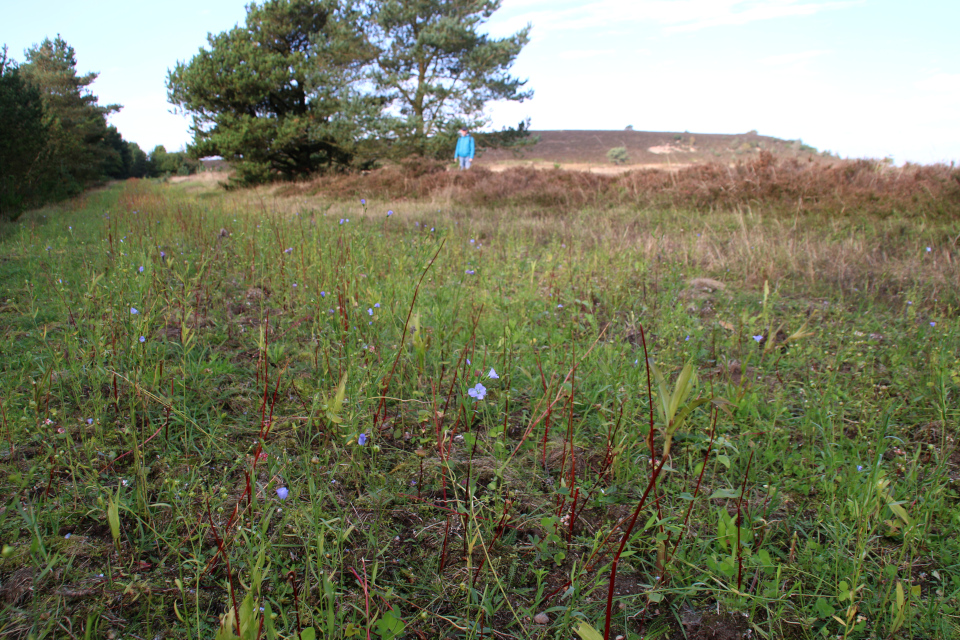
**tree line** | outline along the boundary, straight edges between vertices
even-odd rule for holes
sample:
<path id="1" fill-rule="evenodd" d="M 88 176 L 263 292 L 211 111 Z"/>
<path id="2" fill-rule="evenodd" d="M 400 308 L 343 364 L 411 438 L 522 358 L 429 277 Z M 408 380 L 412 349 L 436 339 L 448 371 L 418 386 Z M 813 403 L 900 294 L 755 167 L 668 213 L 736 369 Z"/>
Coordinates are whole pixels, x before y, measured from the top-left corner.
<path id="1" fill-rule="evenodd" d="M 370 167 L 378 161 L 416 156 L 451 158 L 458 128 L 477 129 L 486 123 L 484 108 L 490 101 L 523 101 L 533 94 L 509 70 L 529 37 L 529 26 L 504 38 L 492 38 L 482 27 L 500 6 L 500 0 L 266 0 L 262 5 L 249 4 L 245 23 L 225 32 L 208 36 L 208 43 L 189 61 L 177 63 L 167 76 L 168 100 L 192 119 L 193 144 L 188 149 L 196 157 L 220 155 L 235 169 L 235 180 L 245 184 L 299 178 L 320 171 L 340 171 Z M 476 136 L 478 147 L 505 146 L 521 143 L 527 134 L 526 122 L 515 127 Z"/>
<path id="2" fill-rule="evenodd" d="M 0 219 L 14 219 L 25 209 L 76 195 L 91 186 L 110 179 L 192 173 L 200 164 L 182 152 L 169 153 L 160 145 L 147 155 L 136 143 L 125 140 L 115 126 L 109 125 L 107 117 L 121 109 L 120 105 L 102 105 L 89 88 L 99 74 L 94 73 L 78 74 L 75 49 L 58 36 L 26 49 L 24 64 L 19 64 L 9 56 L 5 45 L 0 53 Z"/>

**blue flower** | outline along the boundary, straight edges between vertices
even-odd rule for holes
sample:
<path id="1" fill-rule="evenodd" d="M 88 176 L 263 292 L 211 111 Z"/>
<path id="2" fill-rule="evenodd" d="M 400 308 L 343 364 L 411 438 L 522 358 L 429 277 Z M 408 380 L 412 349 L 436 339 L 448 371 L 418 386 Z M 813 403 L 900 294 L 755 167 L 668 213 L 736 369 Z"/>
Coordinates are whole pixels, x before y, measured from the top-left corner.
<path id="1" fill-rule="evenodd" d="M 378 302 L 374 304 L 374 308 L 380 308 L 380 303 Z"/>
<path id="2" fill-rule="evenodd" d="M 165 258 L 166 256 L 165 252 L 161 251 L 160 250 L 160 255 L 161 259 Z"/>
<path id="3" fill-rule="evenodd" d="M 863 471 L 864 467 L 861 465 L 857 465 L 857 471 L 859 472 Z"/>
<path id="4" fill-rule="evenodd" d="M 474 244 L 475 243 L 475 239 L 470 239 L 470 244 Z"/>
<path id="5" fill-rule="evenodd" d="M 763 335 L 754 335 L 753 338 L 757 343 L 759 343 L 763 341 L 764 337 Z"/>
<path id="6" fill-rule="evenodd" d="M 470 365 L 471 365 L 471 362 L 469 358 L 467 358 L 466 361 L 467 364 Z"/>
<path id="7" fill-rule="evenodd" d="M 145 336 L 140 336 L 139 338 L 139 342 L 142 343 L 144 343 L 146 339 Z"/>
<path id="8" fill-rule="evenodd" d="M 359 446 L 363 446 L 367 443 L 368 437 L 365 433 L 361 433 L 358 437 L 357 441 Z"/>
<path id="9" fill-rule="evenodd" d="M 288 488 L 284 487 L 280 487 L 276 489 L 277 496 L 282 500 L 286 500 L 289 494 Z"/>
<path id="10" fill-rule="evenodd" d="M 482 400 L 485 396 L 487 391 L 486 389 L 482 384 L 478 382 L 476 386 L 468 390 L 468 395 L 478 400 Z"/>
<path id="11" fill-rule="evenodd" d="M 932 321 L 929 323 L 931 327 L 935 327 L 936 326 L 936 322 Z"/>
<path id="12" fill-rule="evenodd" d="M 388 210 L 387 215 L 388 217 L 393 215 L 393 210 Z"/>
<path id="13" fill-rule="evenodd" d="M 929 253 L 932 251 L 931 247 L 927 246 L 929 247 L 926 247 L 926 252 Z"/>
<path id="14" fill-rule="evenodd" d="M 87 424 L 90 425 L 92 425 L 94 421 L 93 418 L 88 418 L 87 420 Z"/>
<path id="15" fill-rule="evenodd" d="M 139 274 L 144 272 L 144 266 L 140 266 L 138 269 Z"/>
<path id="16" fill-rule="evenodd" d="M 131 315 L 135 315 L 139 313 L 139 312 L 135 307 L 131 307 L 130 310 Z"/>
<path id="17" fill-rule="evenodd" d="M 295 288 L 299 285 L 296 282 L 292 284 L 292 287 Z"/>
<path id="18" fill-rule="evenodd" d="M 292 247 L 285 249 L 284 252 L 286 254 L 288 254 L 292 252 Z"/>
<path id="19" fill-rule="evenodd" d="M 340 225 L 344 224 L 344 219 L 340 219 L 339 223 Z"/>
<path id="20" fill-rule="evenodd" d="M 488 374 L 488 378 L 493 379 L 499 379 L 500 376 L 499 376 L 493 368 L 491 368 Z"/>
<path id="21" fill-rule="evenodd" d="M 368 311 L 368 315 L 373 316 L 374 314 L 373 310 L 372 308 L 368 308 L 367 313 Z"/>
<path id="22" fill-rule="evenodd" d="M 474 275 L 476 271 L 472 270 L 469 269 L 464 272 L 468 275 Z"/>
<path id="23" fill-rule="evenodd" d="M 689 341 L 691 336 L 689 335 L 687 335 L 685 339 L 685 341 Z"/>
<path id="24" fill-rule="evenodd" d="M 562 309 L 563 307 L 563 305 L 562 304 L 558 304 L 557 307 L 558 309 Z"/>
<path id="25" fill-rule="evenodd" d="M 326 296 L 326 292 L 325 291 L 321 291 L 320 293 L 321 297 L 325 297 Z"/>
<path id="26" fill-rule="evenodd" d="M 362 205 L 365 205 L 366 204 L 366 200 L 362 198 L 360 201 Z"/>

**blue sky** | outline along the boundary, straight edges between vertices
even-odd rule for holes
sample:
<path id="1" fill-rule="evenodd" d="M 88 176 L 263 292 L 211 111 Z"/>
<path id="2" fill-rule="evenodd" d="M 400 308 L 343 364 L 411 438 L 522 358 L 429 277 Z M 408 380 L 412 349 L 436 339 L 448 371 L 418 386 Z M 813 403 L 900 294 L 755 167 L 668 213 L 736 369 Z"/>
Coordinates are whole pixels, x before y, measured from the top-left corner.
<path id="1" fill-rule="evenodd" d="M 518 58 L 514 70 L 535 92 L 534 99 L 520 104 L 492 104 L 488 113 L 495 127 L 531 117 L 533 129 L 619 129 L 632 124 L 638 130 L 740 133 L 755 128 L 762 134 L 795 139 L 850 157 L 892 157 L 898 162 L 960 161 L 960 40 L 954 33 L 960 21 L 960 3 L 935 0 L 898 1 L 890 0 L 506 0 L 488 25 L 492 35 L 505 35 L 531 22 L 531 41 Z M 207 32 L 221 32 L 244 20 L 243 0 L 89 3 L 54 0 L 43 3 L 41 11 L 21 2 L 5 9 L 0 39 L 20 61 L 27 46 L 59 33 L 76 49 L 79 70 L 101 72 L 93 88 L 103 103 L 122 103 L 125 109 L 111 119 L 124 135 L 148 150 L 161 143 L 174 150 L 188 143 L 187 120 L 169 113 L 164 84 L 167 70 L 179 60 L 188 60 L 205 42 Z"/>

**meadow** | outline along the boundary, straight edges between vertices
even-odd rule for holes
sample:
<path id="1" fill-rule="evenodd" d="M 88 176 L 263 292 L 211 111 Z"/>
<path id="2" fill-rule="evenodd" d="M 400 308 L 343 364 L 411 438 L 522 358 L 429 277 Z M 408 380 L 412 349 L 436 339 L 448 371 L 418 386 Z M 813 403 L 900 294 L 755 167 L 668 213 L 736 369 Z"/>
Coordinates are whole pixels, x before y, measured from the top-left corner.
<path id="1" fill-rule="evenodd" d="M 927 189 L 885 208 L 865 195 L 863 207 L 786 207 L 751 191 L 743 201 L 631 201 L 618 177 L 609 199 L 567 202 L 459 197 L 470 184 L 412 194 L 370 190 L 344 178 L 335 198 L 322 185 L 226 191 L 204 184 L 128 180 L 0 226 L 0 636 L 16 638 L 563 638 L 951 638 L 960 635 L 960 526 L 957 437 L 960 375 L 960 233 L 953 195 Z"/>

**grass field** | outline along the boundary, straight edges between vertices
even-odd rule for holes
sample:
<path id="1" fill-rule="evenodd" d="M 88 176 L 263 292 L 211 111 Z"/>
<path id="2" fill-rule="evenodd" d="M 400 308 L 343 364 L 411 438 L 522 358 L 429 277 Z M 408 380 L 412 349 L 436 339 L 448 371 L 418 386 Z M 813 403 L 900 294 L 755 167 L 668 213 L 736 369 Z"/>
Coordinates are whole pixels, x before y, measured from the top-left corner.
<path id="1" fill-rule="evenodd" d="M 749 207 L 662 208 L 621 201 L 606 207 L 467 206 L 449 198 L 341 200 L 263 190 L 222 192 L 203 182 L 171 185 L 132 180 L 0 227 L 0 635 L 16 638 L 694 638 L 948 638 L 960 636 L 960 514 L 957 503 L 960 355 L 958 222 L 948 215 L 787 212 L 753 201 Z"/>

